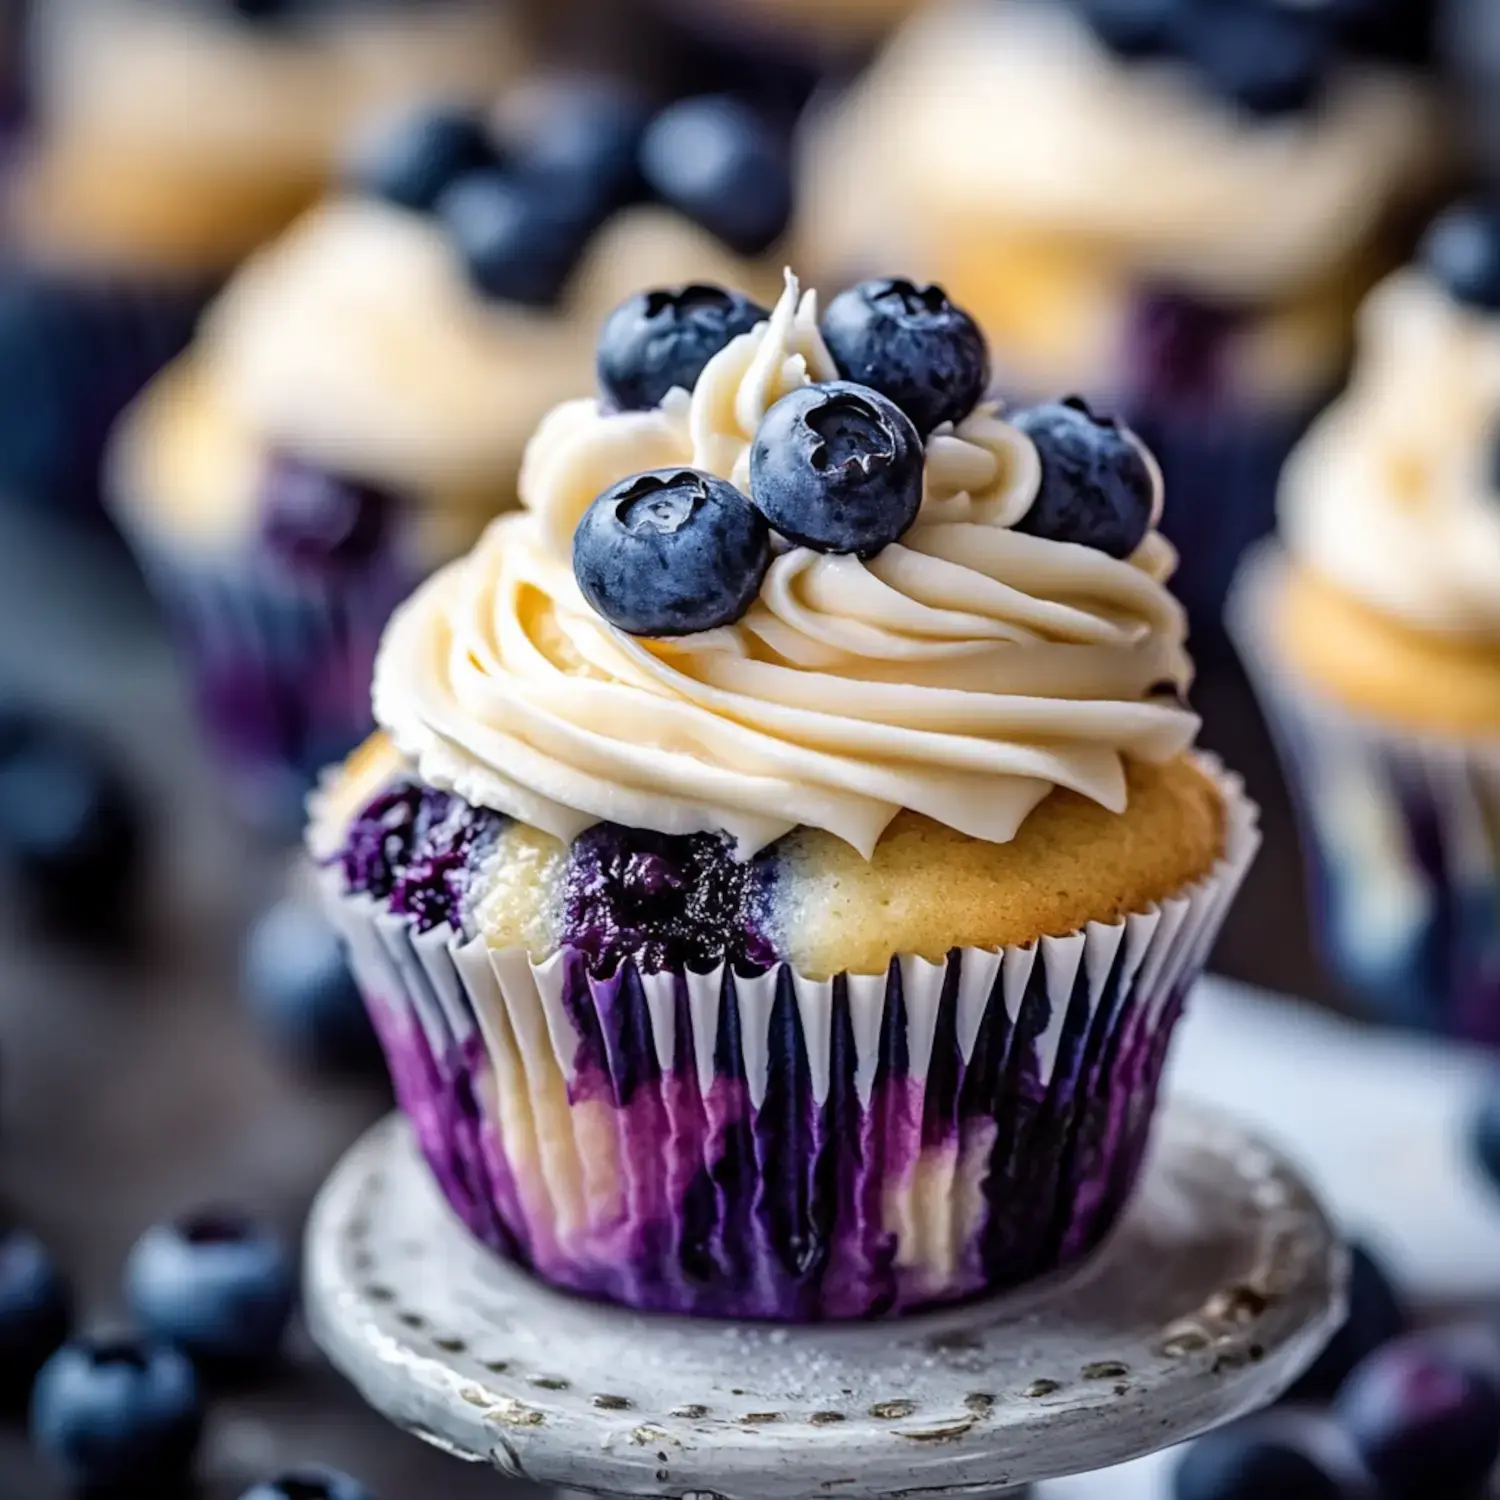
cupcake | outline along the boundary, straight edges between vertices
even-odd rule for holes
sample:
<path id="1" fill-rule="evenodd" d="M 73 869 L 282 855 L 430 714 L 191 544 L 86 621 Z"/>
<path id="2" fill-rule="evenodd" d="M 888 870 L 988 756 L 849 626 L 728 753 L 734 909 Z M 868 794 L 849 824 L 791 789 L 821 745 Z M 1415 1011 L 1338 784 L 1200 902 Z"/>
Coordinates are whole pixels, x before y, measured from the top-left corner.
<path id="1" fill-rule="evenodd" d="M 937 290 L 894 281 L 854 288 L 819 312 L 791 277 L 773 310 L 706 287 L 649 292 L 606 324 L 599 347 L 600 396 L 565 402 L 537 428 L 521 478 L 522 510 L 497 520 L 470 554 L 439 571 L 392 617 L 373 678 L 378 735 L 327 777 L 312 805 L 309 842 L 419 1145 L 454 1211 L 479 1240 L 559 1287 L 644 1310 L 800 1322 L 878 1317 L 1006 1287 L 1078 1261 L 1109 1232 L 1137 1179 L 1171 1031 L 1256 844 L 1255 815 L 1233 778 L 1193 753 L 1184 614 L 1165 587 L 1174 554 L 1157 529 L 1159 473 L 1134 435 L 1073 401 L 1002 416 L 983 403 L 988 354 L 974 324 Z"/>
<path id="2" fill-rule="evenodd" d="M 1356 301 L 1399 249 L 1402 224 L 1431 193 L 1444 153 L 1432 94 L 1415 69 L 1375 59 L 1373 45 L 1387 35 L 1336 28 L 1334 19 L 1361 9 L 1248 0 L 1227 6 L 975 1 L 928 10 L 906 27 L 865 80 L 808 128 L 809 216 L 799 248 L 825 275 L 873 275 L 897 263 L 938 279 L 973 310 L 995 348 L 999 390 L 1020 397 L 1060 389 L 1083 390 L 1128 420 L 1158 454 L 1173 501 L 1166 528 L 1184 558 L 1178 588 L 1198 626 L 1215 627 L 1236 555 L 1272 525 L 1276 474 L 1294 439 L 1342 378 Z"/>
<path id="3" fill-rule="evenodd" d="M 731 151 L 723 187 L 678 195 L 701 223 L 663 201 L 641 201 L 636 154 L 649 148 L 651 172 L 670 188 L 675 132 L 693 132 L 703 114 L 740 117 L 728 101 L 689 101 L 653 118 L 597 84 L 514 100 L 504 130 L 473 113 L 424 110 L 381 127 L 356 155 L 351 182 L 248 261 L 208 312 L 191 347 L 156 377 L 122 422 L 107 459 L 110 507 L 182 638 L 210 741 L 227 769 L 240 811 L 254 823 L 296 830 L 317 771 L 370 732 L 369 683 L 378 636 L 392 607 L 436 566 L 470 547 L 490 518 L 513 505 L 524 445 L 544 413 L 591 380 L 598 323 L 650 274 L 776 287 L 774 262 L 751 257 L 786 227 L 789 159 L 784 149 L 768 164 L 742 151 L 753 179 L 747 192 Z"/>
<path id="4" fill-rule="evenodd" d="M 1232 603 L 1232 626 L 1282 748 L 1290 782 L 1298 795 L 1326 953 L 1351 986 L 1388 1017 L 1500 1044 L 1500 207 L 1456 209 L 1433 227 L 1419 264 L 1388 279 L 1370 297 L 1361 317 L 1359 356 L 1348 391 L 1314 426 L 1287 466 L 1281 494 L 1281 545 L 1268 545 L 1247 564 Z"/>
<path id="5" fill-rule="evenodd" d="M 506 6 L 482 0 L 394 0 L 374 6 L 310 0 L 250 4 L 232 0 L 48 0 L 34 8 L 35 118 L 7 191 L 4 211 L 13 260 L 0 281 L 0 485 L 12 495 L 87 506 L 96 496 L 100 449 L 109 424 L 150 375 L 187 342 L 204 300 L 247 251 L 281 229 L 318 196 L 351 125 L 371 110 L 438 91 L 488 98 L 515 64 L 516 35 Z"/>

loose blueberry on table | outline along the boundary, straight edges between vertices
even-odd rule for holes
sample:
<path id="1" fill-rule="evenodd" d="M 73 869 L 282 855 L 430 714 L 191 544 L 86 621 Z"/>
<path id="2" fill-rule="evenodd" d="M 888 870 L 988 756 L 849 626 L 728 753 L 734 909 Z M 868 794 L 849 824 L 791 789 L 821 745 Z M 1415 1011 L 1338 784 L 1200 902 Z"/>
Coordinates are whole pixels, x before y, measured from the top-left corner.
<path id="1" fill-rule="evenodd" d="M 375 1500 L 373 1493 L 357 1480 L 339 1471 L 320 1467 L 306 1467 L 291 1471 L 253 1486 L 241 1496 L 241 1500 Z"/>
<path id="2" fill-rule="evenodd" d="M 836 296 L 826 309 L 820 332 L 843 378 L 875 389 L 903 410 L 924 438 L 943 422 L 957 423 L 970 414 L 984 394 L 990 380 L 989 353 L 980 329 L 969 315 L 953 305 L 939 286 L 920 286 L 900 278 L 867 281 Z"/>
<path id="3" fill-rule="evenodd" d="M 1408 1331 L 1408 1318 L 1393 1284 L 1375 1256 L 1364 1246 L 1355 1242 L 1350 1248 L 1351 1254 L 1347 1317 L 1312 1367 L 1291 1391 L 1291 1399 L 1302 1401 L 1330 1401 L 1353 1370 L 1378 1349 Z"/>
<path id="4" fill-rule="evenodd" d="M 1307 1441 L 1307 1429 L 1263 1416 L 1215 1431 L 1186 1449 L 1173 1474 L 1172 1500 L 1356 1500 L 1343 1478 L 1334 1474 Z"/>
<path id="5" fill-rule="evenodd" d="M 659 406 L 674 387 L 690 392 L 710 360 L 733 341 L 769 318 L 769 312 L 742 294 L 717 287 L 694 284 L 679 288 L 645 291 L 627 300 L 612 312 L 601 328 L 597 352 L 598 380 L 605 399 L 618 410 L 650 410 Z"/>
<path id="6" fill-rule="evenodd" d="M 183 1349 L 195 1359 L 213 1366 L 244 1367 L 269 1363 L 279 1351 L 296 1298 L 296 1279 L 292 1258 L 280 1237 L 241 1214 L 215 1209 L 149 1229 L 131 1251 L 124 1273 L 130 1306 L 143 1329 Z"/>
<path id="7" fill-rule="evenodd" d="M 9 1410 L 25 1403 L 38 1370 L 67 1338 L 71 1319 L 71 1293 L 44 1245 L 34 1235 L 16 1228 L 0 1229 L 0 1408 Z"/>
<path id="8" fill-rule="evenodd" d="M 158 1489 L 170 1492 L 189 1475 L 201 1435 L 203 1412 L 195 1370 L 187 1355 L 167 1344 L 129 1336 L 85 1338 L 62 1346 L 37 1376 L 31 1403 L 31 1437 L 36 1449 L 67 1484 L 90 1495 L 119 1496 L 123 1500 L 138 1500 Z"/>
<path id="9" fill-rule="evenodd" d="M 1139 443 L 1116 420 L 1097 417 L 1079 397 L 1009 413 L 1009 420 L 1033 440 L 1042 461 L 1041 489 L 1029 509 L 1015 530 L 1047 539 L 1088 545 L 1119 559 L 1128 558 L 1143 541 L 1152 523 L 1157 484 L 1149 461 Z"/>
<path id="10" fill-rule="evenodd" d="M 818 551 L 871 557 L 901 537 L 916 520 L 923 494 L 925 454 L 916 426 L 896 404 L 870 387 L 845 381 L 807 386 L 787 394 L 767 411 L 750 449 L 750 499 L 775 531 L 793 542 Z"/>
<path id="11" fill-rule="evenodd" d="M 758 593 L 771 559 L 770 532 L 765 519 L 733 484 L 708 474 L 686 469 L 653 471 L 620 482 L 595 499 L 576 528 L 573 545 L 574 570 L 580 587 L 591 606 L 606 620 L 633 635 L 681 636 L 730 624 L 742 617 Z"/>

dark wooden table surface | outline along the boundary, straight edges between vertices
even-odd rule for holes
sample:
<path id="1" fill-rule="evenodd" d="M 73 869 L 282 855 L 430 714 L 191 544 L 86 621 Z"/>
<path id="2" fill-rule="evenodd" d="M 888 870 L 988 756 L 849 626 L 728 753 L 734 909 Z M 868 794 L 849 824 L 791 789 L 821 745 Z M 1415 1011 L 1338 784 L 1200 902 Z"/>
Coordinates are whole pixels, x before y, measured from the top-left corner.
<path id="1" fill-rule="evenodd" d="M 317 1185 L 345 1147 L 389 1105 L 380 1089 L 299 1076 L 269 1053 L 241 1012 L 236 985 L 237 952 L 246 924 L 282 888 L 289 852 L 256 841 L 230 823 L 202 757 L 157 622 L 114 545 L 97 535 L 0 508 L 0 687 L 18 687 L 102 727 L 134 772 L 154 836 L 142 930 L 128 955 L 89 954 L 41 940 L 0 900 L 0 1194 L 53 1245 L 80 1288 L 89 1322 L 119 1317 L 119 1266 L 135 1236 L 157 1218 L 206 1202 L 231 1201 L 263 1211 L 296 1234 Z M 305 1343 L 298 1342 L 282 1377 L 215 1402 L 204 1462 L 206 1500 L 232 1500 L 255 1479 L 299 1460 L 331 1463 L 363 1477 L 384 1500 L 460 1500 L 499 1493 L 503 1481 L 423 1447 L 375 1417 Z M 1261 984 L 1330 999 L 1308 953 L 1300 879 L 1284 801 L 1264 735 L 1239 675 L 1223 662 L 1203 672 L 1198 699 L 1209 725 L 1204 739 L 1242 770 L 1266 810 L 1268 847 L 1220 947 L 1218 968 Z M 54 1493 L 17 1428 L 0 1428 L 0 1500 L 48 1500 Z"/>

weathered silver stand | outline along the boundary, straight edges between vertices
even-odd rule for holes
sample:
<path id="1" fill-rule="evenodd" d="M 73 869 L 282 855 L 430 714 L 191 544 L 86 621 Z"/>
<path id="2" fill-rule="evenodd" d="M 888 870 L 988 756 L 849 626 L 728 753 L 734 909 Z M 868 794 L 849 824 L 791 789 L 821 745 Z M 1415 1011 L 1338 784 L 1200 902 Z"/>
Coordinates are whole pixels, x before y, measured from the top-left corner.
<path id="1" fill-rule="evenodd" d="M 306 1305 L 315 1339 L 372 1405 L 400 1426 L 459 1456 L 545 1485 L 609 1496 L 717 1496 L 732 1500 L 988 1495 L 1042 1479 L 1106 1467 L 1165 1447 L 1273 1400 L 1309 1363 L 1341 1317 L 1344 1257 L 1322 1208 L 1290 1167 L 1218 1112 L 1176 1104 L 1165 1113 L 1145 1182 L 1113 1240 L 1081 1272 L 995 1300 L 883 1325 L 787 1327 L 684 1321 L 637 1316 L 554 1294 L 476 1246 L 443 1206 L 400 1121 L 383 1122 L 351 1151 L 324 1189 L 309 1226 Z"/>

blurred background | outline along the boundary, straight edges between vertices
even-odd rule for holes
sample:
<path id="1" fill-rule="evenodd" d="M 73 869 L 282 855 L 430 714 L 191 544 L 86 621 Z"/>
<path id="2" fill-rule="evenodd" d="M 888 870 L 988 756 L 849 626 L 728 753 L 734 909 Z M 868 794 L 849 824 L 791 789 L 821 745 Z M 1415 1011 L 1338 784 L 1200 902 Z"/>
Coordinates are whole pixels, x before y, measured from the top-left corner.
<path id="1" fill-rule="evenodd" d="M 207 1206 L 253 1220 L 294 1248 L 315 1188 L 391 1094 L 336 944 L 302 897 L 300 806 L 317 773 L 368 732 L 370 660 L 389 608 L 513 500 L 523 443 L 552 404 L 592 389 L 595 334 L 605 313 L 638 287 L 709 280 L 773 299 L 785 264 L 828 293 L 873 273 L 938 279 L 990 336 L 997 396 L 1022 403 L 1075 391 L 1130 421 L 1159 455 L 1193 634 L 1204 742 L 1242 774 L 1264 811 L 1266 847 L 1215 955 L 1216 986 L 1183 1041 L 1178 1082 L 1244 1108 L 1301 1159 L 1398 1284 L 1404 1313 L 1375 1297 L 1359 1353 L 1407 1322 L 1493 1317 L 1500 1298 L 1500 1205 L 1484 1164 L 1500 1157 L 1487 1048 L 1500 1043 L 1500 213 L 1484 197 L 1500 158 L 1500 4 L 1487 0 L 55 0 L 0 0 L 0 865 L 0 1237 L 38 1241 L 73 1288 L 77 1327 L 125 1320 L 122 1266 L 148 1228 Z M 362 1477 L 385 1500 L 499 1493 L 502 1482 L 421 1447 L 366 1412 L 293 1327 L 271 1367 L 216 1387 L 198 1472 L 212 1500 L 314 1459 Z M 59 1495 L 19 1416 L 0 1426 L 0 1496 Z M 0 1238 L 0 1366 L 37 1280 Z M 1170 1495 L 1170 1467 L 1057 1494 Z"/>

